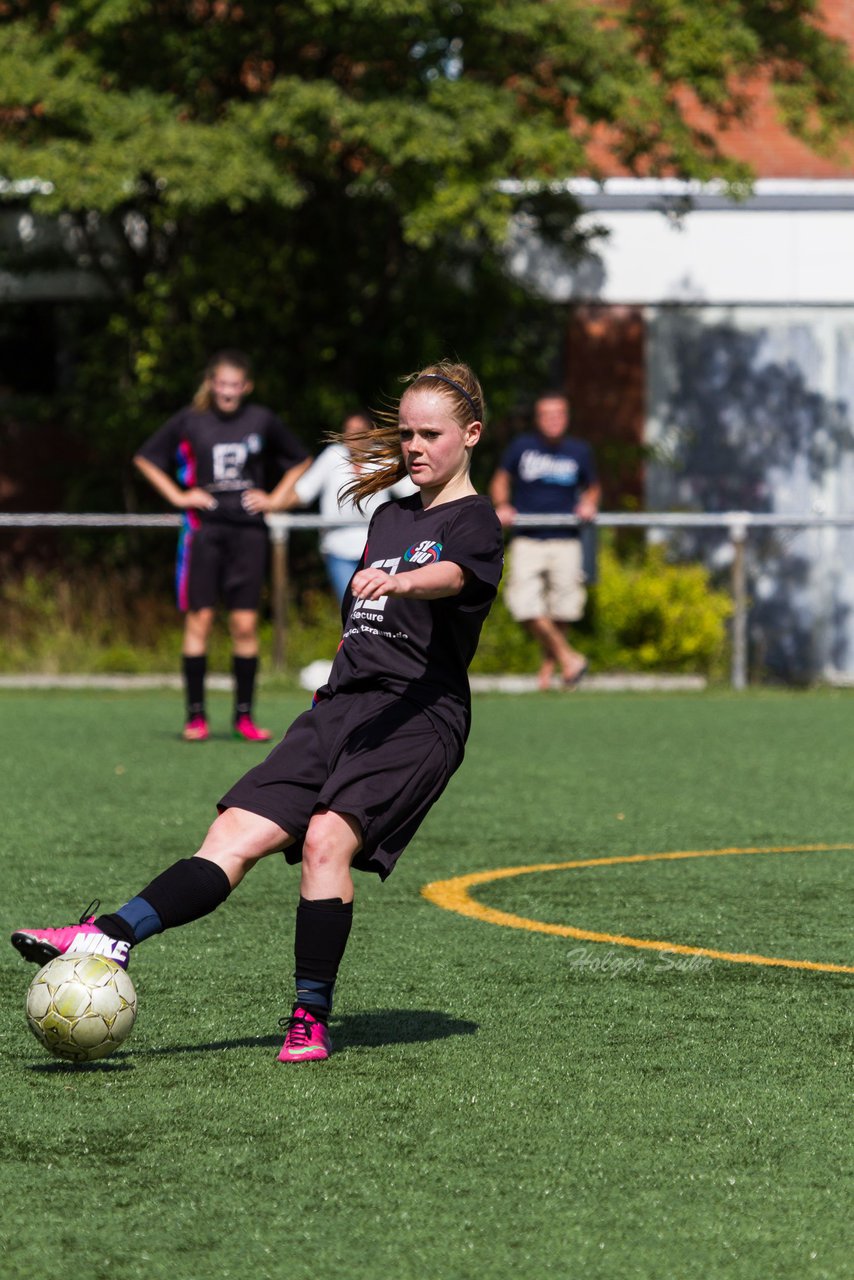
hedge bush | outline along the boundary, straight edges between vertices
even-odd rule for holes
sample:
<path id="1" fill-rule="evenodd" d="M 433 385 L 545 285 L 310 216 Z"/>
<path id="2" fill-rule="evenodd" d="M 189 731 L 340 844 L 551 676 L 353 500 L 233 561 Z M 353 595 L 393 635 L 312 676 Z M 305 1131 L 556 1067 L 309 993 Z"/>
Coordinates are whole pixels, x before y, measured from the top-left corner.
<path id="1" fill-rule="evenodd" d="M 732 611 L 727 594 L 713 588 L 708 572 L 699 564 L 670 564 L 661 548 L 651 547 L 634 559 L 622 562 L 607 542 L 600 551 L 598 583 L 592 589 L 585 619 L 573 630 L 572 641 L 586 654 L 592 671 L 697 673 L 717 677 L 726 667 L 728 643 L 726 622 Z M 471 671 L 487 674 L 533 672 L 539 663 L 539 647 L 511 617 L 500 594 L 483 634 Z"/>
<path id="2" fill-rule="evenodd" d="M 595 602 L 594 663 L 601 668 L 640 671 L 696 672 L 714 676 L 723 674 L 728 661 L 728 639 L 727 622 L 733 610 L 729 594 L 713 587 L 708 570 L 698 563 L 680 564 L 667 562 L 663 547 L 649 547 L 638 560 L 620 561 L 607 545 L 600 556 L 600 575 Z"/>

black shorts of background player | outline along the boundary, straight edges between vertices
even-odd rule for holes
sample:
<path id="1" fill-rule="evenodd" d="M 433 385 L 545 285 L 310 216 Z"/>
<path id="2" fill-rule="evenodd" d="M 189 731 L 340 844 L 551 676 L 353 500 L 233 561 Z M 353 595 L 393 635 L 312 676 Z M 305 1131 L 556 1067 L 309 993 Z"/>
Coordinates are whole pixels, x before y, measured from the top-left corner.
<path id="1" fill-rule="evenodd" d="M 221 601 L 228 612 L 235 690 L 234 735 L 249 741 L 266 741 L 272 735 L 254 724 L 252 709 L 258 662 L 258 609 L 265 576 L 268 540 L 263 514 L 282 509 L 295 482 L 312 461 L 303 446 L 271 410 L 245 402 L 253 388 L 249 358 L 239 351 L 221 351 L 211 359 L 192 403 L 172 417 L 139 448 L 133 462 L 160 495 L 186 514 L 178 551 L 176 579 L 178 604 L 185 617 L 181 660 L 188 712 L 183 737 L 188 741 L 203 741 L 210 735 L 204 700 L 207 652 L 217 604 Z M 278 477 L 271 493 L 264 487 L 270 471 Z"/>
<path id="2" fill-rule="evenodd" d="M 194 857 L 175 863 L 117 911 L 59 929 L 19 929 L 11 939 L 26 959 L 44 963 L 51 956 L 77 950 L 106 954 L 126 966 L 130 948 L 153 934 L 198 919 L 218 907 L 260 858 L 278 851 L 302 866 L 294 945 L 296 997 L 278 1061 L 299 1062 L 328 1058 L 331 1048 L 328 1025 L 335 981 L 350 931 L 354 893 L 353 868 L 387 876 L 462 759 L 471 716 L 467 669 L 501 577 L 503 533 L 489 499 L 476 494 L 469 477 L 471 454 L 481 435 L 484 413 L 481 386 L 468 366 L 443 361 L 411 376 L 393 424 L 375 429 L 358 445 L 366 461 L 350 492 L 357 500 L 384 489 L 408 473 L 420 493 L 381 505 L 371 518 L 366 549 L 342 604 L 343 637 L 327 684 L 318 690 L 313 708 L 299 716 L 277 747 L 218 801 L 219 814 Z"/>

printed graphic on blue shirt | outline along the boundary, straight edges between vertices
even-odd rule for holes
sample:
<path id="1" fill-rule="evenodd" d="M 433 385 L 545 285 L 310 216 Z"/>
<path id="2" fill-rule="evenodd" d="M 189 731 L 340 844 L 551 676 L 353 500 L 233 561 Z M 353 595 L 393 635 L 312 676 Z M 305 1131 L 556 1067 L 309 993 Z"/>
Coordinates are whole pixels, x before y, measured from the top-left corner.
<path id="1" fill-rule="evenodd" d="M 575 487 L 579 482 L 579 463 L 576 458 L 544 453 L 535 449 L 530 449 L 523 452 L 518 464 L 519 479 L 526 483 L 537 482 Z"/>

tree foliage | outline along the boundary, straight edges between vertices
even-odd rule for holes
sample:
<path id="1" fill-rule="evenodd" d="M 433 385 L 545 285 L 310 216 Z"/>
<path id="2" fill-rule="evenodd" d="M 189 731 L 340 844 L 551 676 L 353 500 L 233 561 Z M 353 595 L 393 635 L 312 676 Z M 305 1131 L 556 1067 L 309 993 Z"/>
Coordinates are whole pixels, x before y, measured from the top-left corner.
<path id="1" fill-rule="evenodd" d="M 501 249 L 513 216 L 580 253 L 576 204 L 548 186 L 590 168 L 586 148 L 595 133 L 628 171 L 745 183 L 748 171 L 723 155 L 685 106 L 695 100 L 723 122 L 746 111 L 743 83 L 759 71 L 774 82 L 790 125 L 821 146 L 854 119 L 854 77 L 843 46 L 822 33 L 812 0 L 437 0 L 181 0 L 4 0 L 0 29 L 0 174 L 9 200 L 62 222 L 60 253 L 87 267 L 103 284 L 103 300 L 82 310 L 73 327 L 77 369 L 67 411 L 88 426 L 97 405 L 97 449 L 115 464 L 165 412 L 187 397 L 208 350 L 221 345 L 243 345 L 259 359 L 259 393 L 291 416 L 310 442 L 332 426 L 349 396 L 372 402 L 397 374 L 439 354 L 456 353 L 475 362 L 500 409 L 541 376 L 559 338 L 554 313 L 508 278 Z M 12 268 L 40 263 L 38 235 Z M 523 193 L 508 195 L 507 178 Z"/>

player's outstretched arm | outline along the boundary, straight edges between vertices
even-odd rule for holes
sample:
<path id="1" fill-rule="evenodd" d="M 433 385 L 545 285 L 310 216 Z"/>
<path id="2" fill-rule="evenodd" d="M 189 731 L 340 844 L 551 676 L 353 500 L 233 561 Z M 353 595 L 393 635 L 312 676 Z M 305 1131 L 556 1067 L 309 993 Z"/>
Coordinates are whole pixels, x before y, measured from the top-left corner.
<path id="1" fill-rule="evenodd" d="M 452 562 L 446 561 L 398 574 L 390 574 L 378 567 L 367 567 L 356 572 L 352 581 L 351 589 L 354 597 L 370 600 L 386 595 L 406 596 L 411 598 L 429 600 L 454 596 L 460 593 L 470 576 L 469 571 Z"/>

